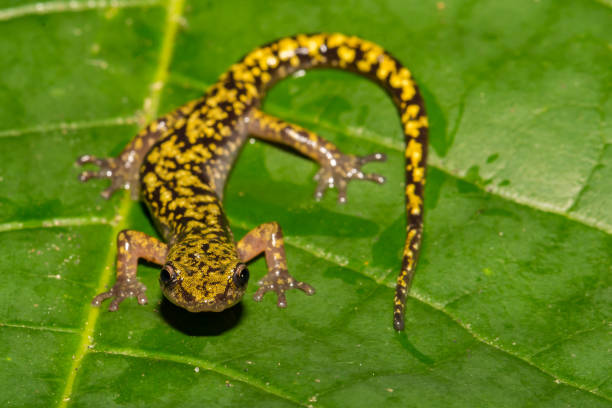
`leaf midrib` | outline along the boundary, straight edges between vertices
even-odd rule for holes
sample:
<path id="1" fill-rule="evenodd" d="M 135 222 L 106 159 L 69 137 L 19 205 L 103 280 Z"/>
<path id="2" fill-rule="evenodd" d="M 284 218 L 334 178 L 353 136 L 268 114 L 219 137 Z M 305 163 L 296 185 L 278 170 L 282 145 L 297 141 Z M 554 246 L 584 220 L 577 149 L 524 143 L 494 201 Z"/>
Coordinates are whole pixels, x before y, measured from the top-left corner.
<path id="1" fill-rule="evenodd" d="M 143 102 L 144 117 L 146 122 L 153 120 L 158 114 L 159 103 L 164 86 L 167 80 L 169 68 L 174 49 L 175 39 L 178 29 L 178 25 L 181 18 L 185 0 L 169 0 L 166 5 L 166 17 L 157 67 L 150 88 L 150 93 Z M 92 345 L 94 333 L 100 313 L 100 308 L 86 304 L 85 309 L 86 317 L 80 338 L 79 344 L 76 349 L 70 370 L 67 375 L 65 386 L 61 398 L 58 402 L 58 408 L 64 408 L 71 399 L 73 386 L 83 360 Z M 115 249 L 111 246 L 107 254 L 97 287 L 97 293 L 104 291 L 110 281 L 114 271 L 115 255 Z M 123 194 L 118 213 L 121 220 L 114 226 L 111 233 L 112 237 L 116 236 L 121 230 L 127 227 L 127 215 L 134 205 L 128 194 Z"/>

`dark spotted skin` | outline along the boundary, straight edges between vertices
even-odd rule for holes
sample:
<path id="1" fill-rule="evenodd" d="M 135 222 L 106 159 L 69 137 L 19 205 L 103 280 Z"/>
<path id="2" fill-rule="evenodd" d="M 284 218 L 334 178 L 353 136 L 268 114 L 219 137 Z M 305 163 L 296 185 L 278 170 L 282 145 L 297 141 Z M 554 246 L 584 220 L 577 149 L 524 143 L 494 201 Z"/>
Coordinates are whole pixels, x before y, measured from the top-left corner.
<path id="1" fill-rule="evenodd" d="M 125 188 L 144 200 L 166 244 L 137 231 L 124 231 L 118 236 L 117 282 L 111 290 L 97 296 L 93 303 L 97 305 L 106 298 L 113 298 L 110 309 L 114 311 L 125 297 L 136 296 L 141 304 L 146 302 L 145 289 L 135 276 L 138 257 L 163 265 L 159 281 L 165 296 L 174 303 L 191 311 L 220 311 L 237 303 L 244 294 L 249 275 L 245 263 L 264 251 L 269 272 L 261 281 L 254 300 L 260 300 L 267 291 L 276 291 L 280 308 L 286 306 L 285 291 L 294 287 L 312 295 L 314 289 L 307 284 L 296 280 L 288 273 L 281 229 L 277 223 L 262 224 L 236 243 L 222 208 L 223 191 L 229 171 L 249 135 L 289 146 L 320 164 L 315 197 L 320 198 L 327 188 L 338 188 L 338 202 L 346 202 L 346 184 L 353 179 L 384 183 L 383 176 L 363 173 L 361 167 L 369 161 L 385 161 L 385 155 L 377 153 L 361 157 L 343 153 L 336 146 L 310 131 L 270 116 L 259 110 L 265 91 L 277 81 L 299 70 L 319 67 L 336 68 L 358 73 L 375 81 L 387 90 L 399 110 L 406 143 L 406 182 L 407 234 L 401 271 L 398 277 L 394 305 L 394 328 L 403 330 L 406 297 L 413 277 L 421 239 L 428 124 L 423 101 L 409 71 L 378 45 L 358 38 L 341 34 L 311 34 L 284 38 L 256 49 L 230 68 L 200 99 L 192 101 L 157 120 L 141 131 L 117 158 L 100 159 L 85 155 L 78 160 L 79 164 L 92 163 L 99 166 L 99 170 L 80 173 L 82 182 L 92 178 L 109 178 L 112 185 L 101 194 L 107 199 L 116 189 Z"/>

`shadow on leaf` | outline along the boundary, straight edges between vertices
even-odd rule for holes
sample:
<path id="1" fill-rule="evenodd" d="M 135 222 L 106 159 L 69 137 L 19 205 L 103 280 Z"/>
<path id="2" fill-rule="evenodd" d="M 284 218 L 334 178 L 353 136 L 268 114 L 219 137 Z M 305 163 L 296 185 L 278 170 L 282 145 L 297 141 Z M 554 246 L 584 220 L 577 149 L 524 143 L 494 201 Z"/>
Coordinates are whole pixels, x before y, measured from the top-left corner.
<path id="1" fill-rule="evenodd" d="M 220 312 L 207 312 L 193 313 L 188 311 L 173 304 L 164 297 L 160 306 L 160 311 L 161 315 L 166 322 L 174 328 L 190 336 L 216 336 L 230 330 L 238 324 L 243 313 L 243 308 L 242 303 Z"/>

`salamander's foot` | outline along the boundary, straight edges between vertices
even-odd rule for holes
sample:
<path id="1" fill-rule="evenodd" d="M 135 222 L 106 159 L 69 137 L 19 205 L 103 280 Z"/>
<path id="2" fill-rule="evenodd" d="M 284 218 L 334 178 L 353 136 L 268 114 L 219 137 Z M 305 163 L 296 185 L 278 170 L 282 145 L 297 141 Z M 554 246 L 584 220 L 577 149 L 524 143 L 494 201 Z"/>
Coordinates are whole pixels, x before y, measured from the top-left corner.
<path id="1" fill-rule="evenodd" d="M 85 182 L 93 178 L 106 178 L 110 180 L 111 184 L 107 189 L 103 190 L 101 194 L 103 198 L 108 199 L 116 190 L 123 189 L 131 190 L 131 195 L 133 199 L 138 199 L 138 171 L 128 165 L 120 158 L 100 158 L 89 155 L 83 155 L 78 158 L 76 164 L 81 166 L 85 164 L 93 164 L 100 168 L 95 171 L 84 171 L 79 174 L 79 181 Z"/>
<path id="2" fill-rule="evenodd" d="M 261 301 L 265 293 L 272 291 L 276 292 L 277 296 L 277 303 L 278 307 L 285 308 L 287 304 L 285 295 L 285 291 L 292 289 L 300 289 L 308 295 L 312 295 L 315 293 L 315 289 L 307 283 L 295 280 L 286 270 L 275 268 L 267 273 L 258 283 L 260 286 L 254 295 L 254 301 Z"/>
<path id="3" fill-rule="evenodd" d="M 117 281 L 113 287 L 109 291 L 98 294 L 91 302 L 93 306 L 100 306 L 103 301 L 111 297 L 112 299 L 108 309 L 111 311 L 116 311 L 123 300 L 130 297 L 137 297 L 138 303 L 142 305 L 147 304 L 146 290 L 146 286 L 136 279 L 122 279 Z"/>
<path id="4" fill-rule="evenodd" d="M 320 200 L 327 189 L 336 187 L 338 190 L 338 203 L 346 203 L 346 191 L 348 182 L 352 180 L 367 180 L 382 184 L 385 182 L 385 178 L 379 174 L 371 173 L 366 174 L 361 171 L 361 167 L 365 164 L 372 161 L 377 161 L 381 162 L 386 160 L 386 155 L 382 153 L 376 153 L 364 156 L 347 155 L 343 154 L 330 160 L 329 162 L 322 166 L 315 176 L 315 179 L 318 183 L 315 192 L 315 199 Z"/>

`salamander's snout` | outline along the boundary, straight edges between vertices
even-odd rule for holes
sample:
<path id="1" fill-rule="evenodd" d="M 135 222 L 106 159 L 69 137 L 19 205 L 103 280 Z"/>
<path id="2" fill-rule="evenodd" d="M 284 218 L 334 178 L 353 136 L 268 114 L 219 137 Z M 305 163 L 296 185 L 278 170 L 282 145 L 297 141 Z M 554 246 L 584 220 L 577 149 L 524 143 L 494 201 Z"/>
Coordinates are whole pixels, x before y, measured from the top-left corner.
<path id="1" fill-rule="evenodd" d="M 191 270 L 184 266 L 171 262 L 167 262 L 160 271 L 159 282 L 165 297 L 174 304 L 191 312 L 220 312 L 238 303 L 241 299 L 246 289 L 250 274 L 245 264 L 239 263 L 228 267 L 221 271 L 202 270 Z"/>

